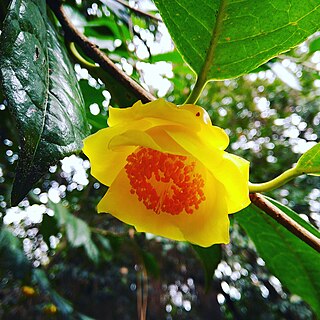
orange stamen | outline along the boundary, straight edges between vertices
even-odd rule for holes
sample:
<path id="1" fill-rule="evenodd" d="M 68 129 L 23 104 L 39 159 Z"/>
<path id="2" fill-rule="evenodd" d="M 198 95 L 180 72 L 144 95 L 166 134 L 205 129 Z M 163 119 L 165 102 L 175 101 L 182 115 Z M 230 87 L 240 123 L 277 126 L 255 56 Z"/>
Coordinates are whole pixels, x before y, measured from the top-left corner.
<path id="1" fill-rule="evenodd" d="M 127 157 L 127 162 L 125 169 L 130 182 L 131 187 L 130 194 L 136 194 L 139 201 L 142 201 L 146 208 L 152 210 L 156 213 L 165 212 L 173 215 L 177 215 L 184 211 L 189 214 L 192 214 L 194 210 L 199 208 L 200 203 L 206 199 L 203 191 L 204 185 L 204 180 L 201 174 L 196 172 L 196 162 L 191 160 L 186 156 L 175 155 L 161 152 L 149 148 L 141 147 Z"/>

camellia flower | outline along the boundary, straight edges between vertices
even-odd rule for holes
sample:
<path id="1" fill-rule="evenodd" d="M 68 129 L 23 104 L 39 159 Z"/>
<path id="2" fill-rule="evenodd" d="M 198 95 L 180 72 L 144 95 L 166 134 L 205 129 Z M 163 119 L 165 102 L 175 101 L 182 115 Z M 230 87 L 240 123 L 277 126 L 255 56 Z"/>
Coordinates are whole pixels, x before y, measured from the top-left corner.
<path id="1" fill-rule="evenodd" d="M 187 241 L 206 247 L 216 243 L 229 243 L 229 223 L 228 214 L 239 211 L 249 204 L 248 178 L 249 174 L 249 164 L 246 160 L 224 151 L 229 142 L 228 135 L 221 129 L 212 125 L 209 116 L 205 110 L 195 105 L 184 105 L 179 107 L 162 99 L 143 104 L 139 101 L 127 109 L 110 108 L 108 121 L 109 127 L 101 130 L 85 139 L 83 151 L 89 157 L 91 164 L 91 174 L 110 188 L 98 205 L 98 212 L 107 212 L 126 223 L 134 226 L 138 231 L 151 233 L 176 240 Z"/>

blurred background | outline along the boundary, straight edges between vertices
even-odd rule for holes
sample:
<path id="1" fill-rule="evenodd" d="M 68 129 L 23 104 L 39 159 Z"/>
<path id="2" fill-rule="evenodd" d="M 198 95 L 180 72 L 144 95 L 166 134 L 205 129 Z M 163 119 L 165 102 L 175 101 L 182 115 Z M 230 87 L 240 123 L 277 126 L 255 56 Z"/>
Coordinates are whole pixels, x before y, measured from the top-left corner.
<path id="1" fill-rule="evenodd" d="M 97 215 L 95 207 L 107 189 L 90 176 L 90 163 L 83 154 L 70 156 L 59 162 L 37 183 L 27 197 L 16 207 L 9 207 L 10 192 L 19 151 L 18 136 L 4 98 L 0 90 L 0 223 L 2 227 L 0 235 L 0 319 L 142 319 L 147 308 L 147 319 L 315 319 L 311 309 L 300 297 L 290 294 L 277 278 L 270 273 L 250 240 L 231 216 L 231 243 L 221 247 L 212 247 L 212 261 L 201 258 L 201 249 L 186 243 L 178 243 L 148 234 L 141 234 L 109 215 Z M 271 179 L 292 166 L 302 154 L 318 142 L 320 133 L 320 34 L 314 34 L 309 40 L 293 50 L 273 59 L 250 74 L 236 79 L 207 84 L 198 104 L 207 110 L 214 124 L 224 128 L 231 139 L 228 151 L 245 158 L 251 162 L 250 182 L 262 182 Z M 152 1 L 103 0 L 99 1 L 64 1 L 64 6 L 73 24 L 101 49 L 124 71 L 154 95 L 178 104 L 184 103 L 196 78 L 175 47 Z M 84 68 L 70 52 L 84 99 L 92 133 L 106 126 L 109 105 L 125 107 L 120 97 L 113 97 L 98 74 Z M 303 176 L 268 194 L 298 212 L 302 218 L 320 228 L 320 190 L 319 179 Z M 8 1 L 0 1 L 0 29 L 4 18 Z M 63 38 L 59 24 L 52 13 L 51 18 Z"/>

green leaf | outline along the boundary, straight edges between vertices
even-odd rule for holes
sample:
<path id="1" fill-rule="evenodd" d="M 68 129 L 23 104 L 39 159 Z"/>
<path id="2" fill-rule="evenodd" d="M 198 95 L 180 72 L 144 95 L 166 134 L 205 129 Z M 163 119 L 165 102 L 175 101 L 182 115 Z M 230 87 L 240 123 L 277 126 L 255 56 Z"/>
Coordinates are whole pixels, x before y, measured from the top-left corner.
<path id="1" fill-rule="evenodd" d="M 70 214 L 69 213 L 68 219 L 66 222 L 66 232 L 67 238 L 70 243 L 73 247 L 78 247 L 86 245 L 87 241 L 91 240 L 91 232 L 86 222 Z"/>
<path id="2" fill-rule="evenodd" d="M 111 261 L 113 256 L 112 249 L 109 239 L 99 234 L 95 234 L 95 236 L 100 245 L 101 245 L 99 249 L 99 254 L 100 256 L 103 260 L 108 262 Z"/>
<path id="3" fill-rule="evenodd" d="M 234 215 L 235 219 L 246 232 L 254 243 L 259 254 L 262 257 L 271 273 L 273 273 L 291 293 L 299 295 L 311 306 L 318 316 L 320 316 L 320 284 L 319 280 L 320 276 L 320 255 L 312 248 L 270 217 L 265 213 L 253 205 Z M 302 220 L 298 215 L 291 210 L 273 201 L 274 204 L 284 211 L 298 222 Z M 304 222 L 304 226 L 311 232 L 319 234 L 316 230 Z"/>
<path id="4" fill-rule="evenodd" d="M 249 0 L 240 1 L 236 0 L 204 0 L 196 1 L 182 0 L 176 1 L 154 0 L 167 27 L 177 47 L 185 59 L 197 74 L 201 73 L 207 60 L 208 65 L 205 67 L 207 72 L 206 79 L 224 79 L 233 78 L 249 72 L 282 52 L 286 51 L 302 42 L 309 36 L 319 29 L 320 5 L 318 1 L 298 0 L 281 0 L 277 1 L 263 0 L 259 1 Z"/>
<path id="5" fill-rule="evenodd" d="M 294 169 L 297 171 L 301 174 L 305 173 L 317 175 L 320 175 L 320 143 L 318 143 L 310 149 L 299 158 L 296 168 Z"/>
<path id="6" fill-rule="evenodd" d="M 2 30 L 2 25 L 4 20 L 6 16 L 6 12 L 10 1 L 8 0 L 2 0 L 4 1 L 0 1 L 0 30 Z"/>
<path id="7" fill-rule="evenodd" d="M 92 132 L 93 133 L 100 129 L 105 128 L 107 125 L 107 117 L 100 112 L 98 115 L 93 115 L 90 111 L 90 105 L 95 104 L 95 103 L 99 105 L 99 107 L 103 108 L 102 104 L 105 99 L 102 92 L 105 90 L 103 87 L 98 88 L 98 89 L 89 85 L 88 80 L 82 79 L 79 82 L 80 87 L 83 95 L 86 107 L 87 117 L 89 123 L 92 127 L 91 133 Z"/>
<path id="8" fill-rule="evenodd" d="M 1 36 L 0 59 L 1 80 L 11 113 L 16 121 L 19 132 L 21 148 L 12 194 L 12 202 L 15 206 L 26 195 L 33 185 L 48 170 L 49 166 L 66 156 L 81 150 L 82 146 L 82 139 L 89 133 L 85 113 L 83 100 L 72 65 L 68 59 L 65 49 L 59 42 L 52 26 L 48 23 L 46 13 L 46 2 L 42 0 L 13 0 L 9 9 Z"/>
<path id="9" fill-rule="evenodd" d="M 206 290 L 208 290 L 215 270 L 220 262 L 222 257 L 221 245 L 215 245 L 206 248 L 195 245 L 192 245 L 192 247 L 197 255 L 197 256 L 202 263 L 204 268 L 205 274 L 205 286 Z"/>
<path id="10" fill-rule="evenodd" d="M 59 227 L 64 227 L 65 229 L 67 239 L 71 246 L 76 248 L 79 247 L 83 247 L 85 250 L 88 257 L 94 262 L 98 262 L 99 258 L 99 252 L 95 244 L 92 240 L 92 236 L 91 231 L 87 223 L 83 220 L 75 216 L 69 212 L 67 208 L 60 203 L 54 203 L 50 202 L 49 206 L 54 211 L 55 215 L 54 216 L 58 223 Z"/>
<path id="11" fill-rule="evenodd" d="M 59 230 L 56 219 L 53 218 L 55 217 L 50 216 L 47 214 L 43 214 L 43 219 L 40 225 L 39 226 L 39 233 L 43 236 L 43 240 L 48 244 L 50 243 L 50 236 L 55 235 L 57 235 L 60 230 Z"/>
<path id="12" fill-rule="evenodd" d="M 21 279 L 27 277 L 31 275 L 31 265 L 29 261 L 25 255 L 22 248 L 21 243 L 11 232 L 4 227 L 0 228 L 0 275 L 3 276 L 3 272 L 8 272 L 12 273 L 16 277 Z"/>
<path id="13" fill-rule="evenodd" d="M 136 102 L 138 98 L 134 90 L 130 90 L 120 81 L 100 68 L 93 67 L 91 68 L 85 66 L 89 71 L 94 78 L 99 79 L 105 84 L 106 88 L 110 93 L 112 98 L 112 104 L 116 104 L 120 106 L 130 106 Z"/>
<path id="14" fill-rule="evenodd" d="M 308 222 L 301 218 L 298 214 L 288 207 L 269 197 L 265 197 L 287 215 L 298 223 L 304 228 L 317 237 L 320 238 L 320 232 L 312 225 Z"/>
<path id="15" fill-rule="evenodd" d="M 320 38 L 317 38 L 313 40 L 309 45 L 309 54 L 311 54 L 315 52 L 320 50 Z"/>
<path id="16" fill-rule="evenodd" d="M 87 255 L 90 260 L 97 264 L 99 261 L 100 253 L 96 245 L 92 240 L 90 236 L 90 239 L 84 244 L 84 248 Z"/>

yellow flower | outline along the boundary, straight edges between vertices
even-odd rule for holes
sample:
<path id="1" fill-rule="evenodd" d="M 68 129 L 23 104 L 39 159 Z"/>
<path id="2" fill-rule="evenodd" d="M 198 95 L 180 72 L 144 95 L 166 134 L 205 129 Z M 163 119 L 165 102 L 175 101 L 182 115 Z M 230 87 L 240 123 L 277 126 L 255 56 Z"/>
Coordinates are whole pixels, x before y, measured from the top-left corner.
<path id="1" fill-rule="evenodd" d="M 43 307 L 43 311 L 47 314 L 53 314 L 57 313 L 58 309 L 57 309 L 56 305 L 55 305 L 51 303 L 49 304 L 48 304 Z"/>
<path id="2" fill-rule="evenodd" d="M 34 296 L 36 293 L 35 289 L 29 286 L 23 286 L 21 289 L 22 293 L 26 296 Z"/>
<path id="3" fill-rule="evenodd" d="M 145 104 L 138 102 L 126 109 L 110 108 L 108 121 L 109 127 L 101 130 L 85 139 L 83 152 L 89 157 L 91 164 L 91 174 L 110 188 L 98 205 L 98 212 L 108 212 L 125 223 L 135 226 L 137 231 L 150 233 L 181 241 L 187 241 L 206 247 L 216 243 L 229 243 L 229 223 L 228 214 L 239 211 L 249 204 L 248 178 L 249 174 L 249 163 L 245 160 L 224 151 L 230 141 L 223 130 L 212 125 L 207 112 L 200 107 L 193 105 L 184 105 L 179 107 L 162 99 Z"/>

